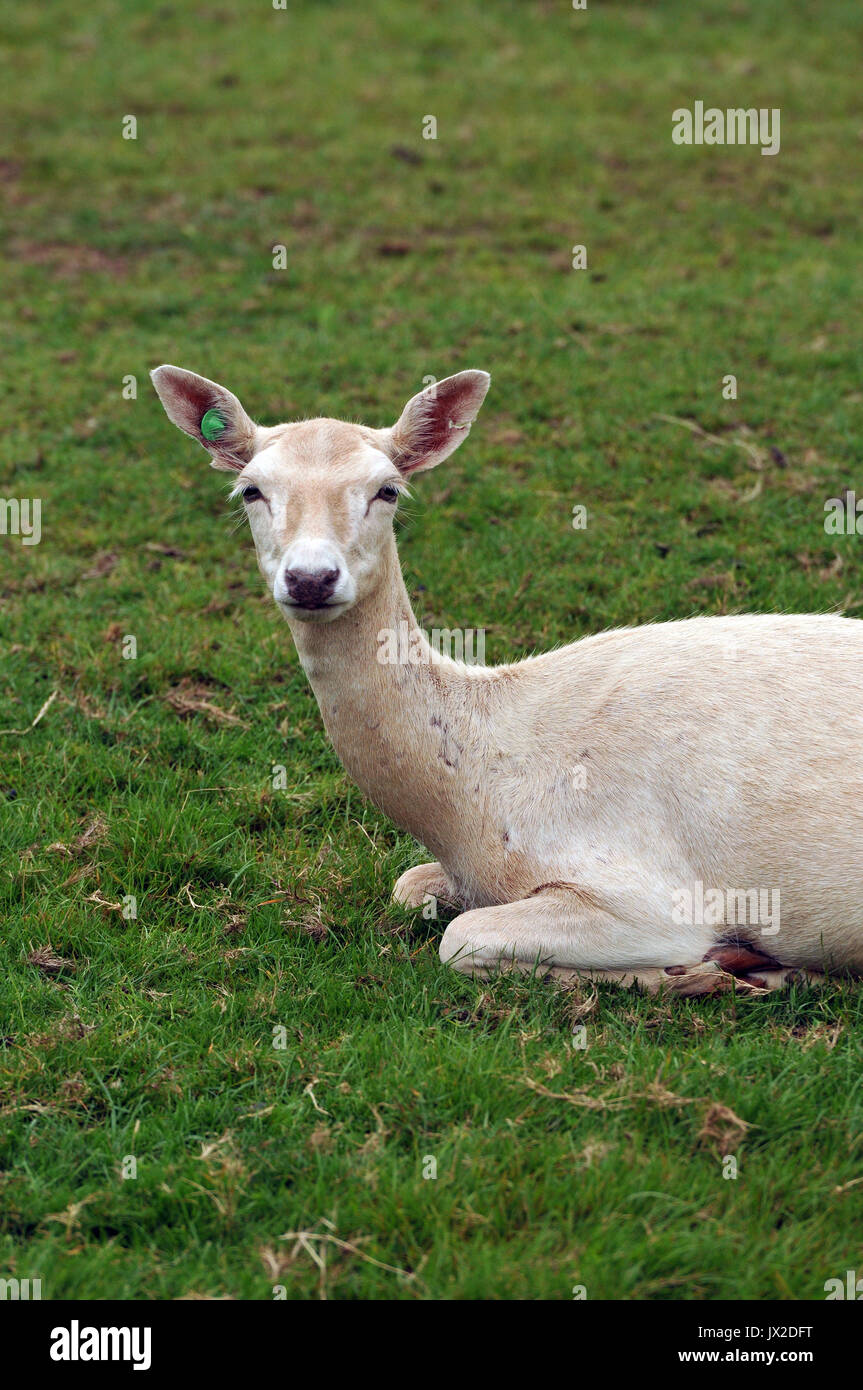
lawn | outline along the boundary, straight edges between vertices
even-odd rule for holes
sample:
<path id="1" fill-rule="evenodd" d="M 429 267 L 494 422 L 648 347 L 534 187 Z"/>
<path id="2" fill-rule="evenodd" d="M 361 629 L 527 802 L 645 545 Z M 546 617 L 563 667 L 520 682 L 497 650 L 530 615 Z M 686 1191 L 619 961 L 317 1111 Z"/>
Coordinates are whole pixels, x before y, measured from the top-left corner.
<path id="1" fill-rule="evenodd" d="M 824 502 L 859 480 L 861 12 L 854 0 L 626 3 L 536 0 L 257 4 L 47 3 L 5 9 L 0 38 L 10 74 L 0 90 L 4 224 L 1 497 L 42 499 L 40 544 L 0 534 L 0 1275 L 41 1278 L 43 1298 L 287 1298 L 572 1299 L 811 1299 L 860 1260 L 863 992 L 848 984 L 757 999 L 654 1000 L 606 986 L 569 991 L 528 979 L 475 983 L 439 965 L 440 927 L 389 903 L 394 878 L 427 855 L 351 787 L 328 743 L 286 627 L 262 589 L 250 540 L 202 451 L 167 422 L 146 373 L 166 360 L 226 383 L 261 422 L 324 414 L 387 425 L 426 376 L 484 367 L 493 383 L 472 438 L 400 509 L 399 548 L 417 613 L 427 627 L 486 629 L 486 659 L 498 663 L 612 626 L 711 612 L 863 610 L 859 540 L 824 533 Z M 673 145 L 672 111 L 694 103 L 781 109 L 782 151 Z M 572 269 L 573 245 L 587 247 L 587 269 Z"/>

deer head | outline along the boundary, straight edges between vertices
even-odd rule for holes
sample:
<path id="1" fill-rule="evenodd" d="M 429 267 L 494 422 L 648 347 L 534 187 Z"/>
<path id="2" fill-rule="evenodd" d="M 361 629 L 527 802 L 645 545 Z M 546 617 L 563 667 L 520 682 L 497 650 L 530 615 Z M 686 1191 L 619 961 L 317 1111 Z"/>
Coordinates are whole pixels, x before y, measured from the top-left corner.
<path id="1" fill-rule="evenodd" d="M 484 371 L 467 370 L 433 384 L 409 400 L 394 426 L 379 429 L 323 418 L 265 427 L 253 423 L 236 396 L 219 384 L 173 365 L 163 365 L 151 372 L 154 386 L 171 421 L 210 451 L 212 466 L 236 475 L 231 496 L 240 498 L 248 516 L 261 571 L 278 606 L 290 620 L 318 623 L 335 621 L 377 587 L 392 541 L 395 509 L 411 475 L 434 467 L 454 451 L 467 435 L 491 382 Z"/>

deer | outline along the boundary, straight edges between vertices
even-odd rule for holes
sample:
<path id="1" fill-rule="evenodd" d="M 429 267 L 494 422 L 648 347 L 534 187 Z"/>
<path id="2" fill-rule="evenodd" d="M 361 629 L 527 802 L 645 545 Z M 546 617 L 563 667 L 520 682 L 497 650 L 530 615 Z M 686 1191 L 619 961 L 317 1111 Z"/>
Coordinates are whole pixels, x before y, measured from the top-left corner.
<path id="1" fill-rule="evenodd" d="M 231 390 L 192 372 L 166 363 L 150 374 L 170 421 L 209 451 L 211 467 L 232 474 L 231 492 L 247 514 L 262 577 L 290 631 L 333 747 L 350 777 L 377 807 L 435 857 L 401 873 L 392 896 L 406 910 L 438 902 L 455 911 L 440 940 L 440 961 L 479 980 L 512 971 L 566 982 L 609 981 L 654 992 L 696 996 L 730 989 L 757 996 L 790 983 L 863 973 L 863 896 L 856 891 L 856 866 L 863 840 L 863 622 L 836 614 L 699 616 L 603 631 L 517 662 L 489 666 L 459 662 L 433 647 L 414 616 L 397 553 L 394 516 L 415 475 L 437 467 L 465 441 L 486 395 L 491 377 L 478 369 L 461 370 L 411 396 L 395 423 L 381 428 L 321 417 L 267 426 L 255 424 Z M 381 660 L 383 635 L 409 630 L 413 660 Z"/>

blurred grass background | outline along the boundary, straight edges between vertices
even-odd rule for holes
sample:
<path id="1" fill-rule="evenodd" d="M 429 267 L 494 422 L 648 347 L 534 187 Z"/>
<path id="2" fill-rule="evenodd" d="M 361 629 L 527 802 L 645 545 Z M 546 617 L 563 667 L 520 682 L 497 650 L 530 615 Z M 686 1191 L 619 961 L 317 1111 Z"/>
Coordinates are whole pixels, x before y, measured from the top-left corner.
<path id="1" fill-rule="evenodd" d="M 400 551 L 418 614 L 428 626 L 486 628 L 488 660 L 501 661 L 615 624 L 741 610 L 861 610 L 859 546 L 823 532 L 824 500 L 856 485 L 860 412 L 860 8 L 849 1 L 702 3 L 442 3 L 146 4 L 101 0 L 76 8 L 50 1 L 0 15 L 3 223 L 1 496 L 42 498 L 42 543 L 0 536 L 0 730 L 24 730 L 55 691 L 53 704 L 32 732 L 0 735 L 0 1020 L 0 1273 L 43 1278 L 44 1297 L 269 1296 L 277 1283 L 292 1297 L 568 1298 L 578 1284 L 593 1298 L 814 1297 L 855 1262 L 849 1232 L 860 1215 L 860 997 L 847 987 L 762 1001 L 659 1003 L 605 989 L 580 999 L 531 982 L 473 985 L 438 966 L 438 929 L 388 905 L 394 877 L 423 853 L 352 790 L 323 736 L 313 698 L 206 456 L 167 424 L 146 372 L 169 360 L 226 383 L 262 423 L 317 413 L 389 424 L 426 375 L 482 366 L 494 382 L 468 446 L 418 486 L 400 524 Z M 699 99 L 707 105 L 781 108 L 782 152 L 672 145 L 671 111 Z M 326 1276 L 284 1232 L 328 1234 Z M 722 1180 L 720 1157 L 739 1158 L 739 1179 Z M 289 791 L 271 790 L 275 764 L 288 767 Z M 573 244 L 587 245 L 588 270 L 571 269 Z M 570 525 L 576 503 L 589 508 L 586 532 Z M 725 374 L 738 376 L 738 399 L 721 398 Z M 124 635 L 136 635 L 138 659 L 122 659 Z M 138 1178 L 119 1177 L 126 1156 L 138 1156 Z M 122 139 L 123 116 L 137 117 L 137 140 Z M 135 921 L 117 910 L 128 894 L 139 902 Z M 273 270 L 273 246 L 287 247 L 287 269 Z M 587 1051 L 570 1046 L 584 1022 Z"/>

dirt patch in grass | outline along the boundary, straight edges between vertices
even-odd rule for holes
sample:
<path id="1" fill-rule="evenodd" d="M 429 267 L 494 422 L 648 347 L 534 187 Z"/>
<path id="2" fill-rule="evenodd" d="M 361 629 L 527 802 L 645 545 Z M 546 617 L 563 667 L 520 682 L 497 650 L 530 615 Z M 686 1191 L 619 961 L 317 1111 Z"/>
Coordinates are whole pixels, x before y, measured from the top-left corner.
<path id="1" fill-rule="evenodd" d="M 107 275 L 116 278 L 122 278 L 128 274 L 130 265 L 129 257 L 108 253 L 97 247 L 83 243 L 38 242 L 21 239 L 12 239 L 6 253 L 10 260 L 51 269 L 61 278 L 73 279 L 89 274 Z"/>

